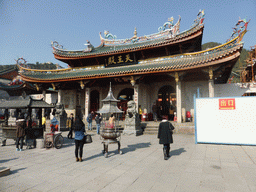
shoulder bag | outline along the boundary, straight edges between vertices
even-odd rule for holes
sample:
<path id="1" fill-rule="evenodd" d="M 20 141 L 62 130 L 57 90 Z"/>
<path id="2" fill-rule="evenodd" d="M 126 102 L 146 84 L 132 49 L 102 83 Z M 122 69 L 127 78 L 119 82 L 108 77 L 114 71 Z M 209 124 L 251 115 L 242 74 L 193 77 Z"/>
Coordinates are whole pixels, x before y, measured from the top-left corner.
<path id="1" fill-rule="evenodd" d="M 85 135 L 84 136 L 83 141 L 84 139 L 84 144 L 87 144 L 92 143 L 92 139 L 91 135 L 87 134 Z"/>

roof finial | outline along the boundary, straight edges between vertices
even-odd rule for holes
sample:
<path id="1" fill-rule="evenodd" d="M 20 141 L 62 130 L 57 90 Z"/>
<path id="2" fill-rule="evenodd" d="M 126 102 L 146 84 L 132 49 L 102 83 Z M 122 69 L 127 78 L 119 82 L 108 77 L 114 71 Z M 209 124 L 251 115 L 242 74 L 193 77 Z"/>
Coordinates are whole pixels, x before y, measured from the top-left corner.
<path id="1" fill-rule="evenodd" d="M 134 34 L 134 38 L 137 38 L 137 30 L 135 26 Z"/>

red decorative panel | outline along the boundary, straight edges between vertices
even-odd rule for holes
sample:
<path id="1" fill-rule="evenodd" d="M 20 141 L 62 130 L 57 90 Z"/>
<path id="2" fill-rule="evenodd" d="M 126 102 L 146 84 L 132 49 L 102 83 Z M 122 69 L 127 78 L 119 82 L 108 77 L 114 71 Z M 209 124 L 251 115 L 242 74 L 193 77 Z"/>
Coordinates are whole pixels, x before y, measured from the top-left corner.
<path id="1" fill-rule="evenodd" d="M 236 109 L 235 104 L 235 99 L 219 99 L 219 110 L 232 110 Z"/>

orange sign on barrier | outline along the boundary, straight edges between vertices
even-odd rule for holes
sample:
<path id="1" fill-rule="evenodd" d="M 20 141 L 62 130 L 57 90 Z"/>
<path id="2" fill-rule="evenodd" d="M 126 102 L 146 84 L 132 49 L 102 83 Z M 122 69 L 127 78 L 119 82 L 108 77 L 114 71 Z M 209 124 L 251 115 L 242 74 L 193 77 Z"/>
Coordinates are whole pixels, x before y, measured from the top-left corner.
<path id="1" fill-rule="evenodd" d="M 219 99 L 219 110 L 234 110 L 235 108 L 235 99 Z"/>

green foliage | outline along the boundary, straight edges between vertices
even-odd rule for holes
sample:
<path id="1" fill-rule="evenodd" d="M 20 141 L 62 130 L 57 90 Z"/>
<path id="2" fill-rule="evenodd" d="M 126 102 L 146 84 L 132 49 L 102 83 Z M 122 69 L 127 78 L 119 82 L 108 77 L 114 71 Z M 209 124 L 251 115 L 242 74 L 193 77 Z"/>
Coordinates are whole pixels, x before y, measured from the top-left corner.
<path id="1" fill-rule="evenodd" d="M 249 54 L 248 55 L 249 51 L 245 49 L 242 49 L 241 54 L 238 61 L 236 63 L 233 68 L 231 73 L 230 78 L 234 76 L 232 83 L 233 82 L 240 82 L 240 72 L 242 69 L 242 68 L 247 66 L 247 63 L 244 61 L 248 58 Z M 202 45 L 202 50 L 204 50 L 215 47 L 216 46 L 221 45 L 220 43 L 214 42 L 209 42 Z M 238 76 L 236 75 L 234 74 L 238 74 Z M 233 72 L 235 73 L 232 73 Z"/>
<path id="2" fill-rule="evenodd" d="M 52 63 L 42 63 L 36 62 L 36 64 L 30 63 L 25 64 L 28 65 L 26 66 L 32 69 L 40 69 L 44 70 L 57 69 L 57 65 Z M 13 68 L 15 67 L 15 64 L 11 64 L 13 65 L 0 65 L 0 69 L 1 71 Z M 58 65 L 59 68 L 63 68 L 61 67 Z"/>
<path id="3" fill-rule="evenodd" d="M 0 71 L 4 71 L 10 69 L 14 69 L 15 67 L 15 65 L 0 65 Z"/>
<path id="4" fill-rule="evenodd" d="M 28 63 L 27 66 L 32 69 L 40 69 L 44 70 L 57 69 L 57 68 L 56 64 L 50 63 L 42 63 L 36 62 L 36 64 L 34 64 Z"/>
<path id="5" fill-rule="evenodd" d="M 221 45 L 220 43 L 214 42 L 209 42 L 202 45 L 202 50 L 210 49 L 211 48 Z"/>

